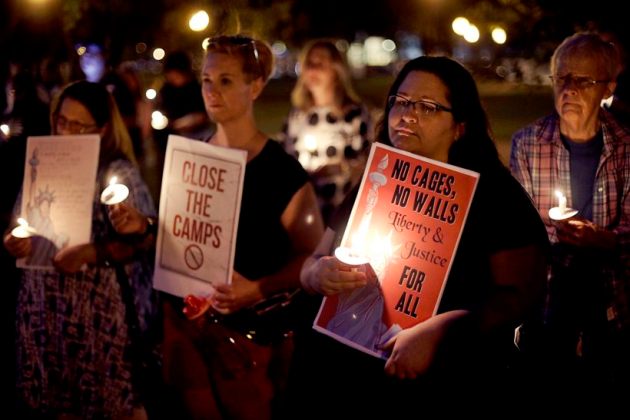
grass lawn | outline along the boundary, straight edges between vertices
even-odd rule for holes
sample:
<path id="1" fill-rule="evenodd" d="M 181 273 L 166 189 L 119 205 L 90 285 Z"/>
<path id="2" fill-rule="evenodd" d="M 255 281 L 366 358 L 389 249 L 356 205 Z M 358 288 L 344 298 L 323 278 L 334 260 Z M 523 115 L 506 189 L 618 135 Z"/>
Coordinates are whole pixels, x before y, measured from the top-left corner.
<path id="1" fill-rule="evenodd" d="M 517 84 L 494 82 L 478 82 L 481 97 L 487 111 L 501 157 L 506 163 L 509 156 L 510 143 L 511 135 L 518 129 L 540 117 L 550 113 L 553 108 L 551 88 L 547 87 L 529 86 Z M 273 137 L 281 130 L 283 122 L 290 108 L 290 94 L 295 82 L 292 78 L 291 79 L 271 80 L 256 103 L 255 111 L 257 120 L 261 129 Z M 355 85 L 358 92 L 365 102 L 378 113 L 384 103 L 385 97 L 392 78 L 387 76 L 375 76 L 356 81 Z"/>

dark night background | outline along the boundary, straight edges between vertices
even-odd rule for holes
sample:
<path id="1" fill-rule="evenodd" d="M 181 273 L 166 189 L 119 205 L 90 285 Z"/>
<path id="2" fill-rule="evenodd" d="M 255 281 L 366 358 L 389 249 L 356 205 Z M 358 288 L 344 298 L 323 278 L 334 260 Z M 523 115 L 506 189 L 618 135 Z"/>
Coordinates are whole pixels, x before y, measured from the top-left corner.
<path id="1" fill-rule="evenodd" d="M 605 0 L 596 2 L 513 0 L 416 0 L 412 1 L 358 0 L 225 0 L 184 2 L 173 0 L 112 0 L 107 2 L 92 0 L 3 0 L 0 9 L 0 49 L 3 61 L 13 60 L 21 63 L 37 62 L 43 57 L 67 59 L 75 43 L 90 39 L 101 41 L 109 47 L 113 63 L 129 58 L 136 42 L 145 42 L 149 47 L 159 45 L 163 47 L 195 45 L 200 37 L 222 33 L 249 32 L 269 41 L 279 39 L 291 46 L 299 46 L 310 37 L 331 36 L 352 40 L 360 33 L 393 38 L 399 30 L 419 34 L 428 53 L 437 48 L 448 50 L 454 36 L 449 25 L 455 16 L 462 15 L 481 24 L 501 23 L 508 30 L 508 42 L 504 47 L 504 54 L 531 56 L 547 44 L 555 45 L 563 38 L 576 30 L 603 28 L 616 31 L 625 44 L 628 40 L 626 16 L 619 12 L 619 2 Z M 186 26 L 187 18 L 197 7 L 208 10 L 214 25 L 203 34 L 192 34 Z"/>

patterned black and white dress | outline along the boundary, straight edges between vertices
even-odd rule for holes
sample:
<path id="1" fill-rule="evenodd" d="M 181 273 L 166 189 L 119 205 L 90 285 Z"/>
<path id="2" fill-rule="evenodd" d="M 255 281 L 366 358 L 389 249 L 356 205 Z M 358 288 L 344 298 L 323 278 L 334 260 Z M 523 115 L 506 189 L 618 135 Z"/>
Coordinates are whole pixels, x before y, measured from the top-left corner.
<path id="1" fill-rule="evenodd" d="M 129 348 L 130 342 L 123 303 L 115 267 L 102 265 L 90 267 L 74 275 L 64 275 L 53 269 L 23 269 L 17 300 L 17 383 L 19 397 L 26 406 L 40 413 L 53 415 L 68 414 L 83 418 L 109 418 L 121 415 L 129 415 L 139 402 L 137 393 L 132 384 L 132 372 Z M 131 191 L 125 202 L 146 215 L 155 215 L 153 200 L 136 167 L 126 160 L 115 160 L 99 172 L 93 204 L 92 227 L 92 243 L 100 243 L 116 236 L 108 220 L 106 206 L 100 203 L 99 196 L 110 175 L 115 174 Z M 141 329 L 146 328 L 156 309 L 152 288 L 152 266 L 150 254 L 140 252 L 133 261 L 122 266 L 133 292 Z M 19 214 L 19 198 L 15 214 Z"/>
<path id="2" fill-rule="evenodd" d="M 366 157 L 364 153 L 369 145 L 368 135 L 370 124 L 370 115 L 365 107 L 356 105 L 348 108 L 341 114 L 330 107 L 314 107 L 306 111 L 294 109 L 290 112 L 283 130 L 285 150 L 297 158 L 304 168 L 311 176 L 314 183 L 320 206 L 325 216 L 341 203 L 344 197 L 358 180 L 355 174 L 361 174 Z"/>

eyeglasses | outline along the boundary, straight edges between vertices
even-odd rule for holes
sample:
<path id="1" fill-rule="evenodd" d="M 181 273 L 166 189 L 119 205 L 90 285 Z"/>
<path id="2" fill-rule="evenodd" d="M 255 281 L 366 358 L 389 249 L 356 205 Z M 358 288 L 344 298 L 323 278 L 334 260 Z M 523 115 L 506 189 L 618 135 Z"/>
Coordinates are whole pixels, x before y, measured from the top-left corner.
<path id="1" fill-rule="evenodd" d="M 597 80 L 587 77 L 573 76 L 569 74 L 564 76 L 555 76 L 551 75 L 549 76 L 554 86 L 559 88 L 567 86 L 573 86 L 580 90 L 587 89 L 598 84 L 602 84 L 609 83 L 611 80 Z"/>
<path id="2" fill-rule="evenodd" d="M 86 124 L 79 121 L 73 120 L 68 119 L 62 115 L 55 115 L 55 124 L 57 129 L 67 130 L 72 133 L 79 134 L 83 134 L 92 130 L 98 126 L 95 124 Z"/>
<path id="3" fill-rule="evenodd" d="M 427 116 L 433 116 L 439 111 L 452 112 L 452 109 L 435 102 L 424 99 L 414 101 L 398 95 L 392 95 L 388 97 L 388 106 L 390 110 L 398 113 L 407 112 L 410 108 L 420 115 Z"/>
<path id="4" fill-rule="evenodd" d="M 241 47 L 247 48 L 251 47 L 256 67 L 255 74 L 264 77 L 264 72 L 260 60 L 258 48 L 254 39 L 244 36 L 237 35 L 231 36 L 225 36 L 225 35 L 208 39 L 205 47 L 206 51 L 215 50 L 231 52 L 232 47 L 242 48 Z"/>

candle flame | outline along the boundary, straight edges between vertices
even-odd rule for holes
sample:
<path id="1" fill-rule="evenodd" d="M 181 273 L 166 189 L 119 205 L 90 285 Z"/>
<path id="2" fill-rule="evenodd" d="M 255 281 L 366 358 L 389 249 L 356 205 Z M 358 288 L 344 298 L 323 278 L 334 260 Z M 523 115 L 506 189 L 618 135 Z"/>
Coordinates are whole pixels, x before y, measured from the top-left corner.
<path id="1" fill-rule="evenodd" d="M 20 217 L 20 218 L 17 219 L 18 224 L 21 226 L 28 227 L 29 224 L 28 223 L 25 219 Z"/>
<path id="2" fill-rule="evenodd" d="M 109 185 L 113 185 L 117 183 L 118 179 L 117 180 L 117 176 L 112 176 L 110 179 Z"/>
<path id="3" fill-rule="evenodd" d="M 555 190 L 555 195 L 556 195 L 558 199 L 562 199 L 564 198 L 564 194 L 559 190 Z"/>
<path id="4" fill-rule="evenodd" d="M 388 259 L 392 255 L 394 251 L 394 247 L 391 240 L 392 236 L 392 232 L 391 229 L 387 236 L 383 238 L 377 238 L 374 244 L 372 253 L 376 255 L 382 255 L 383 259 Z"/>

